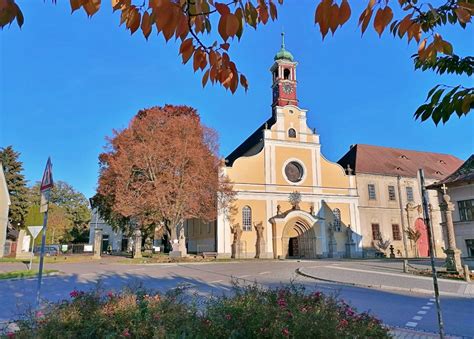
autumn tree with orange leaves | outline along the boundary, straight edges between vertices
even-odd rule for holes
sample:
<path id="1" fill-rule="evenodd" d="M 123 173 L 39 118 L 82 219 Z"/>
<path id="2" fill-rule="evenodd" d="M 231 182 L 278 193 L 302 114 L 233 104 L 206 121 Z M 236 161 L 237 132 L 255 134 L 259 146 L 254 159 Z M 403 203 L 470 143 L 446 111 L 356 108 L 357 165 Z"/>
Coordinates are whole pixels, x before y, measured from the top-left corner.
<path id="1" fill-rule="evenodd" d="M 220 170 L 221 162 L 217 154 L 218 149 L 217 136 L 214 130 L 202 125 L 195 109 L 185 106 L 167 105 L 163 107 L 156 107 L 140 111 L 131 121 L 128 127 L 121 131 L 114 131 L 113 137 L 108 139 L 108 150 L 99 157 L 101 166 L 98 189 L 98 195 L 108 198 L 106 202 L 114 214 L 130 220 L 146 234 L 151 234 L 157 227 L 162 228 L 168 239 L 177 240 L 183 250 L 185 242 L 183 228 L 184 220 L 194 218 L 209 221 L 215 220 L 219 208 L 225 208 L 231 201 L 234 194 L 230 183 Z M 100 203 L 101 199 L 96 198 L 96 202 Z"/>
<path id="2" fill-rule="evenodd" d="M 234 93 L 240 84 L 247 91 L 248 85 L 246 77 L 239 71 L 235 62 L 231 58 L 229 50 L 235 39 L 240 40 L 245 29 L 251 27 L 255 29 L 278 17 L 277 3 L 282 6 L 284 0 L 232 0 L 220 2 L 212 0 L 111 0 L 111 7 L 120 14 L 120 21 L 132 34 L 140 30 L 147 40 L 153 31 L 163 35 L 166 41 L 173 38 L 182 40 L 179 50 L 184 65 L 192 59 L 194 71 L 203 71 L 202 83 L 204 87 L 208 82 L 220 84 Z M 463 28 L 470 24 L 474 9 L 474 0 L 434 0 L 422 2 L 417 0 L 364 0 L 367 6 L 359 15 L 358 23 L 363 34 L 372 22 L 373 29 L 381 36 L 384 31 L 389 30 L 396 37 L 416 42 L 418 49 L 414 57 L 415 69 L 432 70 L 440 74 L 448 73 L 472 75 L 474 71 L 474 58 L 470 56 L 463 57 L 455 54 L 454 47 L 438 32 L 441 27 L 447 25 L 458 25 Z M 441 121 L 445 122 L 455 113 L 460 117 L 467 114 L 474 106 L 474 87 L 452 86 L 442 84 L 435 87 L 428 94 L 427 101 L 415 113 L 415 117 L 423 121 L 430 118 L 437 124 Z M 351 5 L 356 0 L 316 0 L 315 22 L 319 27 L 323 40 L 329 31 L 333 34 L 351 18 Z M 0 0 L 0 28 L 16 20 L 20 27 L 25 20 L 18 3 L 31 0 Z M 102 0 L 70 0 L 72 12 L 82 9 L 91 17 L 101 8 Z M 58 0 L 50 0 L 54 3 Z"/>

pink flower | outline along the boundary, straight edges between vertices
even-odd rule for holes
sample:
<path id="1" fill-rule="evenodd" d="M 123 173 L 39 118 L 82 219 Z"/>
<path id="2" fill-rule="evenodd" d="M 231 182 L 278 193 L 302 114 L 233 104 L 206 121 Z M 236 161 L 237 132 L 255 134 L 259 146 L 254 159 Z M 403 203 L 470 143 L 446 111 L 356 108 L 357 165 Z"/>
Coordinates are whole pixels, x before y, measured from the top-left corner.
<path id="1" fill-rule="evenodd" d="M 286 299 L 280 298 L 277 301 L 277 302 L 280 307 L 280 308 L 284 308 L 288 305 L 287 304 L 285 300 Z"/>
<path id="2" fill-rule="evenodd" d="M 318 291 L 314 293 L 313 294 L 314 297 L 319 299 L 321 296 L 321 292 Z"/>
<path id="3" fill-rule="evenodd" d="M 39 318 L 40 318 L 44 317 L 44 313 L 41 311 L 37 311 L 36 313 L 36 317 Z"/>
<path id="4" fill-rule="evenodd" d="M 283 328 L 282 331 L 281 331 L 284 336 L 289 336 L 289 330 L 287 328 Z"/>
<path id="5" fill-rule="evenodd" d="M 123 336 L 128 337 L 130 336 L 129 330 L 127 327 L 122 333 Z"/>
<path id="6" fill-rule="evenodd" d="M 15 338 L 15 333 L 11 332 L 8 332 L 7 335 L 8 338 Z"/>
<path id="7" fill-rule="evenodd" d="M 225 317 L 227 320 L 231 320 L 232 318 L 233 317 L 229 314 L 226 314 Z"/>
<path id="8" fill-rule="evenodd" d="M 346 319 L 342 319 L 339 323 L 338 327 L 340 328 L 344 328 L 348 325 L 348 321 Z"/>
<path id="9" fill-rule="evenodd" d="M 107 295 L 109 298 L 113 298 L 114 295 L 113 294 L 110 290 L 107 294 Z"/>
<path id="10" fill-rule="evenodd" d="M 75 298 L 79 296 L 80 295 L 79 291 L 75 290 L 74 290 L 69 293 L 69 294 L 71 298 Z"/>

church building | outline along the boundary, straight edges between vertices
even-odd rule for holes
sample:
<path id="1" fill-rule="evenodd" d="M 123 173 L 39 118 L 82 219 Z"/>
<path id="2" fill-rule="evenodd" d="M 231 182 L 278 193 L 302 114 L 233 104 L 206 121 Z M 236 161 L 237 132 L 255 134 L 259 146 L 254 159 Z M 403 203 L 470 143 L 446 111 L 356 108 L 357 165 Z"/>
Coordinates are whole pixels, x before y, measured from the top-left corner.
<path id="1" fill-rule="evenodd" d="M 307 125 L 307 110 L 299 107 L 297 92 L 297 63 L 291 53 L 285 49 L 284 39 L 281 48 L 274 58 L 274 62 L 270 69 L 272 79 L 273 103 L 268 119 L 230 154 L 225 159 L 225 173 L 233 183 L 237 198 L 232 205 L 224 211 L 219 212 L 216 228 L 216 249 L 219 256 L 241 258 L 285 258 L 298 257 L 311 258 L 353 256 L 362 256 L 361 231 L 358 213 L 358 200 L 355 177 L 347 173 L 342 166 L 326 159 L 321 152 L 320 138 L 316 131 Z"/>

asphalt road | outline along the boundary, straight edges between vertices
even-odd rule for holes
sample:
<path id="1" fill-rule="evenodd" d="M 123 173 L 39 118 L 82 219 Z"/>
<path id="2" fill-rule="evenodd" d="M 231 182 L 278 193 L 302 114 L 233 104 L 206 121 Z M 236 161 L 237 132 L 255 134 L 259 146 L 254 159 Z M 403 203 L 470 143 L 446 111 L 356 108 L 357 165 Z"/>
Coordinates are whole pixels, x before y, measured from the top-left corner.
<path id="1" fill-rule="evenodd" d="M 140 284 L 147 288 L 164 291 L 175 287 L 179 284 L 186 285 L 188 293 L 204 297 L 231 292 L 233 279 L 242 283 L 258 283 L 267 286 L 276 286 L 291 282 L 303 285 L 310 290 L 319 290 L 326 293 L 334 293 L 361 311 L 369 311 L 390 326 L 405 327 L 424 331 L 437 332 L 437 321 L 435 305 L 431 295 L 400 291 L 380 290 L 319 281 L 295 274 L 297 268 L 316 271 L 320 268 L 328 271 L 334 264 L 333 277 L 346 277 L 361 267 L 366 270 L 393 272 L 393 275 L 383 274 L 384 278 L 406 285 L 403 275 L 397 273 L 401 271 L 400 263 L 386 264 L 376 261 L 372 262 L 366 261 L 362 263 L 325 260 L 316 261 L 257 261 L 214 263 L 137 265 L 107 262 L 68 264 L 51 264 L 45 268 L 62 270 L 63 274 L 44 278 L 41 296 L 50 301 L 68 298 L 71 290 L 86 290 L 94 288 L 99 284 L 106 290 L 117 290 L 125 286 L 132 286 Z M 16 318 L 35 301 L 36 279 L 0 281 L 0 322 L 8 321 Z M 474 298 L 449 295 L 441 298 L 445 326 L 447 334 L 474 338 Z"/>

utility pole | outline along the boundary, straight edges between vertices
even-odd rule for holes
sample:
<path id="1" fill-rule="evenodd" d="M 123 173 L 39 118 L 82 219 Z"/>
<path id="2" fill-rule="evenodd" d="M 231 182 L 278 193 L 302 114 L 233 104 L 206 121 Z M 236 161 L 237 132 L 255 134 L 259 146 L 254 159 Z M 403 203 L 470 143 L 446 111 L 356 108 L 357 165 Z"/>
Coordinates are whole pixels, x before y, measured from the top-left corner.
<path id="1" fill-rule="evenodd" d="M 428 192 L 426 189 L 424 179 L 424 173 L 423 169 L 418 169 L 418 177 L 420 185 L 420 190 L 422 198 L 423 214 L 425 224 L 428 229 L 428 233 L 429 247 L 430 257 L 432 272 L 433 282 L 437 312 L 439 331 L 440 339 L 445 339 L 444 325 L 441 308 L 439 297 L 439 291 L 436 268 L 434 261 L 434 252 L 433 229 L 431 223 L 429 209 L 429 201 Z"/>

